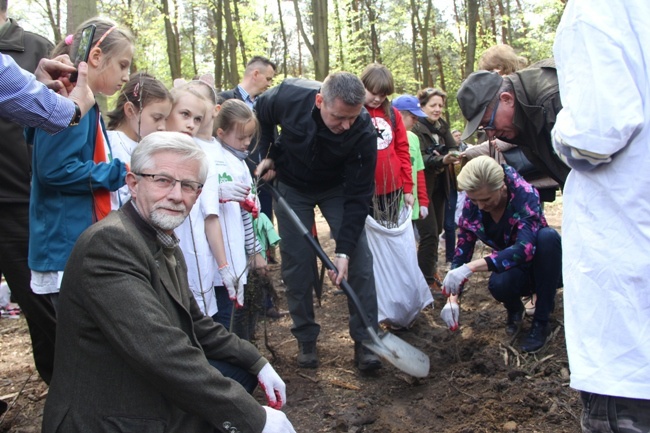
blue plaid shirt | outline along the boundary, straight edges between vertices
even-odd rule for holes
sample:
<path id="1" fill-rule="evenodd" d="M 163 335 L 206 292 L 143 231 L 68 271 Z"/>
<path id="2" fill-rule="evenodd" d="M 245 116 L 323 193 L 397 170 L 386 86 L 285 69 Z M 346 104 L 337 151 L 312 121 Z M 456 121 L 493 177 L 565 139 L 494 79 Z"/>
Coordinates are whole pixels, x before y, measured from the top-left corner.
<path id="1" fill-rule="evenodd" d="M 28 126 L 42 129 L 51 134 L 57 133 L 68 127 L 75 112 L 74 103 L 70 100 L 57 94 L 35 79 L 34 75 L 20 68 L 9 55 L 0 54 L 0 116 L 6 119 L 24 126 Z"/>

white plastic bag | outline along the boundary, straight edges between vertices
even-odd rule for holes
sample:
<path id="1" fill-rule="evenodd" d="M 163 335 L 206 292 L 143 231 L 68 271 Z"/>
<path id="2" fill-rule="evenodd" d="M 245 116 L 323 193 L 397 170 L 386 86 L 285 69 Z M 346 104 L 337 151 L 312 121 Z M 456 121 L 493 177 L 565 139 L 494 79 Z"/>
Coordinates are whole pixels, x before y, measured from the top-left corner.
<path id="1" fill-rule="evenodd" d="M 365 226 L 370 249 L 373 255 L 373 269 L 375 278 L 378 301 L 379 322 L 385 321 L 394 326 L 407 327 L 414 321 L 420 311 L 433 302 L 433 298 L 427 283 L 418 265 L 414 234 L 411 219 L 412 207 L 404 207 L 400 213 L 398 227 L 389 229 L 383 226 L 370 216 L 367 217 Z"/>

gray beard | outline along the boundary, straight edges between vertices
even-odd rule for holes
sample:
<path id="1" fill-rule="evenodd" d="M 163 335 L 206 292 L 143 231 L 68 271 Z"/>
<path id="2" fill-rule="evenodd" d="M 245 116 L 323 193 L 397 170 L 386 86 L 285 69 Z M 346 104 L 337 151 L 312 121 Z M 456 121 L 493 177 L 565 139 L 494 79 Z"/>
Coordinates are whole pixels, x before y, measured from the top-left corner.
<path id="1" fill-rule="evenodd" d="M 186 213 L 180 216 L 176 216 L 165 214 L 156 209 L 150 213 L 151 223 L 157 227 L 162 230 L 173 230 L 182 224 L 185 219 L 188 215 Z"/>

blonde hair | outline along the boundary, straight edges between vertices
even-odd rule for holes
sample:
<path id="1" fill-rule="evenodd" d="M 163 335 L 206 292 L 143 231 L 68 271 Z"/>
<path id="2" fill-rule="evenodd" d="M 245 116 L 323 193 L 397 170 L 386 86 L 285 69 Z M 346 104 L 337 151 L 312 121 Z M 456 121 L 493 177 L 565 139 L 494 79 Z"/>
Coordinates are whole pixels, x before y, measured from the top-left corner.
<path id="1" fill-rule="evenodd" d="M 520 56 L 518 56 L 512 47 L 506 44 L 500 44 L 491 47 L 484 51 L 478 61 L 478 67 L 480 70 L 497 71 L 501 75 L 506 75 L 511 74 L 523 68 L 527 65 L 527 58 Z"/>
<path id="2" fill-rule="evenodd" d="M 490 191 L 494 191 L 502 187 L 505 183 L 505 176 L 503 168 L 492 158 L 486 155 L 482 155 L 469 161 L 463 168 L 457 178 L 457 183 L 460 190 L 473 192 L 487 186 Z"/>
<path id="3" fill-rule="evenodd" d="M 172 97 L 172 101 L 174 105 L 176 104 L 182 95 L 186 94 L 190 94 L 198 98 L 206 104 L 206 105 L 210 102 L 206 95 L 197 89 L 197 86 L 193 86 L 191 83 L 187 83 L 177 87 L 173 87 L 170 91 Z"/>

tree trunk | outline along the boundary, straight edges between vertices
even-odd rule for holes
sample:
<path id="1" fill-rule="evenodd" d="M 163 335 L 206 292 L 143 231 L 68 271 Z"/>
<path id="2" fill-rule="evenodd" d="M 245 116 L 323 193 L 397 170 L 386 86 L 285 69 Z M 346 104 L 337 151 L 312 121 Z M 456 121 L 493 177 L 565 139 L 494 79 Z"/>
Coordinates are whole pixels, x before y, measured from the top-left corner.
<path id="1" fill-rule="evenodd" d="M 242 64 L 246 65 L 248 63 L 246 47 L 243 37 L 243 33 L 242 32 L 240 16 L 239 15 L 238 0 L 233 0 L 234 14 L 234 21 L 237 32 L 238 40 L 241 52 L 242 58 Z"/>
<path id="2" fill-rule="evenodd" d="M 311 3 L 312 26 L 314 42 L 310 42 L 309 38 L 305 30 L 298 4 L 298 0 L 293 0 L 298 29 L 303 38 L 304 42 L 311 54 L 314 64 L 315 79 L 322 82 L 329 73 L 329 45 L 327 31 L 328 16 L 326 0 L 312 0 Z"/>
<path id="3" fill-rule="evenodd" d="M 492 32 L 493 38 L 493 43 L 496 44 L 497 42 L 496 16 L 496 11 L 494 5 L 494 0 L 488 0 L 489 11 L 490 23 L 490 27 Z"/>
<path id="4" fill-rule="evenodd" d="M 417 40 L 418 30 L 416 22 L 417 13 L 412 8 L 411 13 L 411 28 L 412 32 L 411 51 L 411 55 L 413 75 L 417 82 L 421 82 L 421 75 L 419 72 L 417 54 L 418 53 L 417 46 Z M 411 5 L 413 8 L 413 1 L 411 1 Z"/>
<path id="5" fill-rule="evenodd" d="M 66 28 L 67 34 L 73 34 L 79 25 L 80 25 L 85 21 L 97 15 L 97 5 L 96 0 L 69 0 L 67 3 L 67 23 Z M 60 20 L 60 0 L 56 0 L 56 10 L 57 20 Z M 48 0 L 48 9 L 50 9 L 50 1 Z M 60 36 L 60 28 L 59 31 L 55 31 L 55 36 L 58 32 Z"/>
<path id="6" fill-rule="evenodd" d="M 334 0 L 335 20 L 335 27 L 336 29 L 338 50 L 337 67 L 340 70 L 345 70 L 345 60 L 343 46 L 343 40 L 342 36 L 343 32 L 343 25 L 341 19 L 338 0 Z"/>
<path id="7" fill-rule="evenodd" d="M 159 7 L 160 12 L 163 14 L 168 58 L 172 79 L 180 78 L 182 76 L 181 69 L 181 59 L 179 37 L 175 26 L 175 22 L 170 14 L 169 4 L 168 0 L 161 0 Z"/>
<path id="8" fill-rule="evenodd" d="M 210 8 L 211 12 L 209 22 L 209 29 L 213 41 L 217 41 L 213 45 L 214 76 L 215 78 L 215 87 L 222 90 L 224 89 L 223 68 L 223 55 L 224 45 L 223 41 L 222 8 L 222 0 L 212 0 Z"/>
<path id="9" fill-rule="evenodd" d="M 430 71 L 429 50 L 429 35 L 432 10 L 433 9 L 432 0 L 427 0 L 424 24 L 420 23 L 419 14 L 417 20 L 419 24 L 420 36 L 422 40 L 422 49 L 421 53 L 422 59 L 422 83 L 423 87 L 432 87 L 434 81 Z M 414 13 L 417 13 L 417 9 L 415 5 L 415 0 L 411 0 L 411 5 Z"/>
<path id="10" fill-rule="evenodd" d="M 197 76 L 199 72 L 198 71 L 198 67 L 196 59 L 196 52 L 197 48 L 196 39 L 196 21 L 198 20 L 194 3 L 189 4 L 191 17 L 190 27 L 190 31 L 188 37 L 189 43 L 190 41 L 193 76 Z"/>
<path id="11" fill-rule="evenodd" d="M 460 58 L 465 60 L 467 51 L 466 44 L 467 34 L 463 34 L 462 30 L 463 22 L 467 23 L 467 18 L 466 14 L 462 18 L 459 12 L 457 0 L 453 0 L 453 4 L 454 16 L 456 24 L 457 34 L 460 51 Z M 460 67 L 460 75 L 464 77 L 465 67 L 462 61 L 459 67 Z M 461 3 L 462 6 L 462 0 Z"/>
<path id="12" fill-rule="evenodd" d="M 501 40 L 503 44 L 510 44 L 510 37 L 508 29 L 508 25 L 510 18 L 506 13 L 506 11 L 503 5 L 503 0 L 496 0 L 499 13 L 500 17 L 501 27 Z"/>
<path id="13" fill-rule="evenodd" d="M 233 88 L 239 83 L 240 79 L 238 71 L 238 66 L 236 53 L 237 49 L 237 42 L 232 23 L 233 22 L 233 18 L 230 7 L 230 0 L 223 0 L 223 6 L 224 18 L 226 25 L 226 43 L 230 62 L 224 66 L 231 72 L 227 76 L 227 80 Z"/>
<path id="14" fill-rule="evenodd" d="M 289 54 L 287 38 L 286 30 L 284 24 L 283 17 L 283 13 L 281 5 L 281 0 L 277 0 L 278 9 L 279 15 L 280 28 L 283 42 L 283 69 L 284 77 L 286 78 L 288 74 L 287 61 Z"/>
<path id="15" fill-rule="evenodd" d="M 315 75 L 317 81 L 322 81 L 329 73 L 329 48 L 328 25 L 328 0 L 312 0 L 312 8 L 313 18 L 312 18 L 314 33 L 314 44 L 317 54 L 317 59 L 315 62 Z"/>
<path id="16" fill-rule="evenodd" d="M 477 33 L 477 27 L 479 11 L 479 0 L 467 0 L 467 48 L 465 60 L 465 72 L 464 76 L 466 77 L 474 71 L 474 65 L 476 57 Z"/>
<path id="17" fill-rule="evenodd" d="M 382 63 L 376 23 L 377 21 L 377 16 L 376 12 L 374 8 L 374 0 L 365 0 L 365 4 L 368 14 L 368 21 L 370 25 L 370 34 L 371 52 L 372 62 Z"/>

